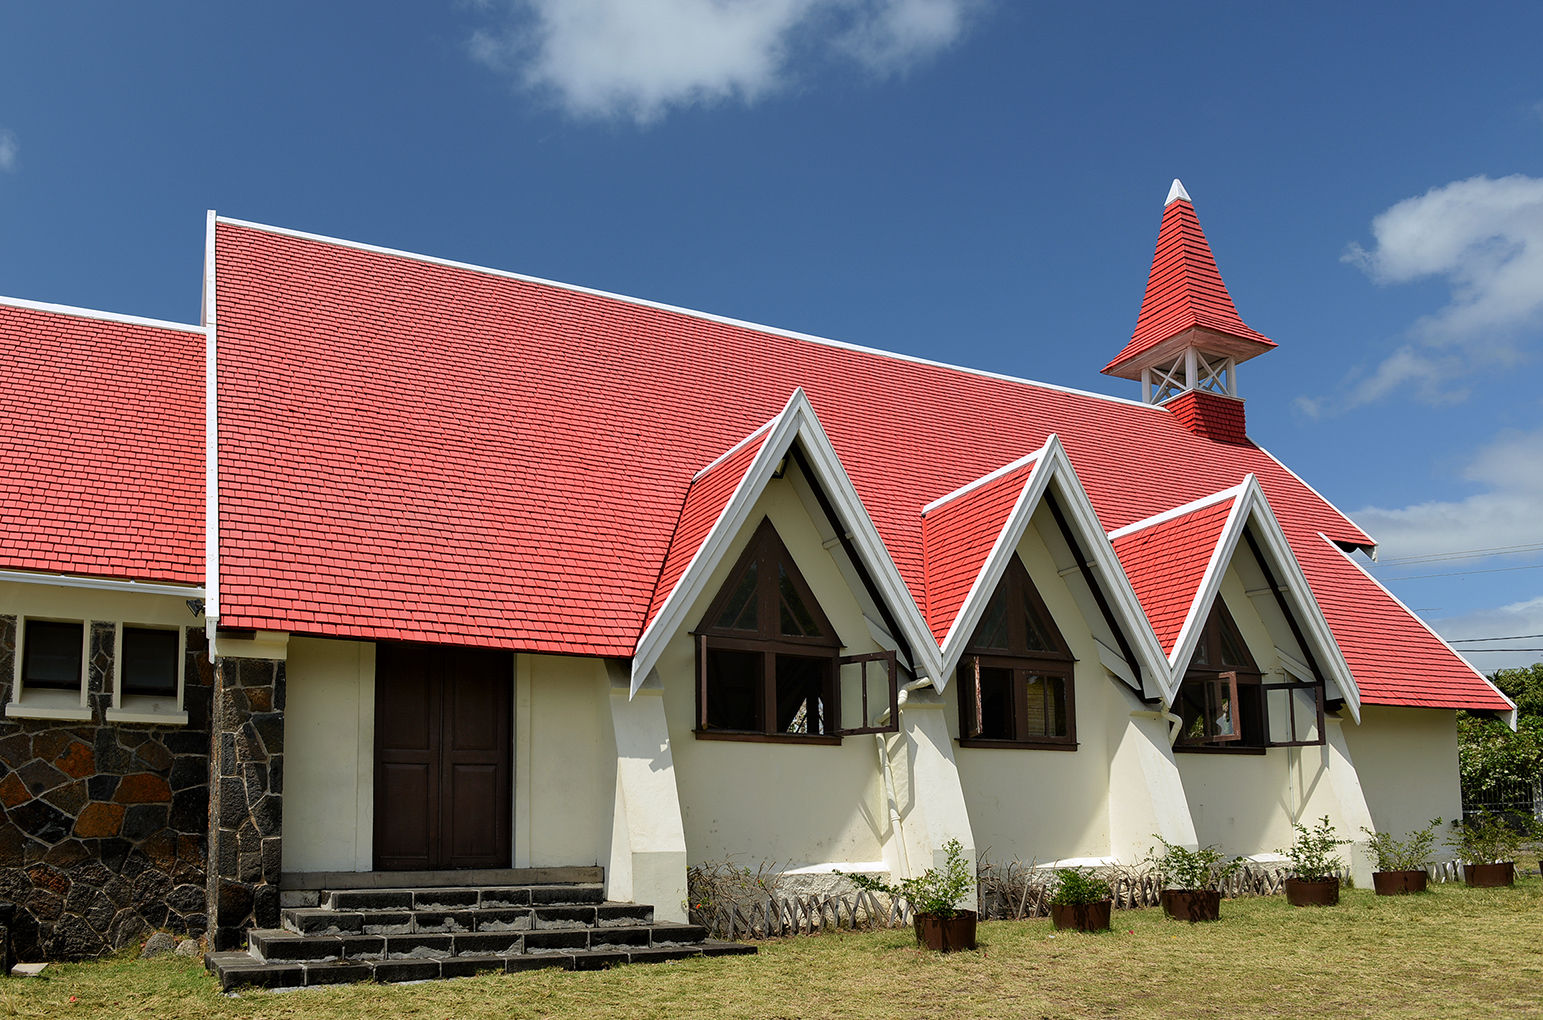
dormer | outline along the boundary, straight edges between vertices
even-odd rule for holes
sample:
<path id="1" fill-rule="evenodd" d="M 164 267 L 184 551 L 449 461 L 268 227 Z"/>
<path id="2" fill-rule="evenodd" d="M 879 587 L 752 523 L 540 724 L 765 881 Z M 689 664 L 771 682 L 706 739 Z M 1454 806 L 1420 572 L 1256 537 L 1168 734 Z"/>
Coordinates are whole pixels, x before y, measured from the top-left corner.
<path id="1" fill-rule="evenodd" d="M 1102 370 L 1104 374 L 1141 381 L 1144 401 L 1169 407 L 1190 430 L 1217 440 L 1239 442 L 1245 439 L 1243 408 L 1237 385 L 1237 365 L 1278 345 L 1242 322 L 1223 281 L 1189 196 L 1177 178 L 1169 192 L 1143 302 L 1132 338 L 1123 351 Z"/>

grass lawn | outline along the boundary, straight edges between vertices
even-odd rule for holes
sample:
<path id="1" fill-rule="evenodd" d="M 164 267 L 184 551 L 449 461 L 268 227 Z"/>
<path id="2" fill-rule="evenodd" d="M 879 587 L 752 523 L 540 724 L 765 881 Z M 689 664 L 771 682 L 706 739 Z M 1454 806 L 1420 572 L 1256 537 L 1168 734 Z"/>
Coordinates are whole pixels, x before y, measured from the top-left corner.
<path id="1" fill-rule="evenodd" d="M 907 931 L 835 934 L 762 943 L 760 956 L 629 967 L 591 973 L 545 971 L 408 985 L 360 985 L 223 996 L 197 960 L 118 958 L 78 965 L 50 965 L 43 979 L 0 981 L 0 1017 L 111 1018 L 300 1017 L 343 1020 L 390 1016 L 435 1018 L 638 1017 L 1164 1017 L 1543 1017 L 1543 881 L 1524 878 L 1514 890 L 1475 890 L 1445 884 L 1420 897 L 1379 898 L 1366 891 L 1347 891 L 1339 908 L 1290 908 L 1281 897 L 1225 901 L 1220 924 L 1190 925 L 1165 920 L 1158 909 L 1116 912 L 1113 934 L 1054 933 L 1049 920 L 982 924 L 979 952 L 941 956 L 918 951 Z"/>

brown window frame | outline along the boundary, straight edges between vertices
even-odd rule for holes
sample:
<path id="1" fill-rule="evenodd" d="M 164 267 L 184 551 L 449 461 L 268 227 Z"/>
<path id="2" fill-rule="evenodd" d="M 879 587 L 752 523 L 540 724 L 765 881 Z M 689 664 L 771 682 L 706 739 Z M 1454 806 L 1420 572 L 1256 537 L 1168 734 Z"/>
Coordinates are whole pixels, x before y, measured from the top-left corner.
<path id="1" fill-rule="evenodd" d="M 840 639 L 769 519 L 763 520 L 693 633 L 695 639 L 697 666 L 695 736 L 699 739 L 780 742 L 833 745 L 849 734 L 898 731 L 898 664 L 893 651 L 842 657 Z M 755 683 L 758 728 L 731 728 L 711 725 L 714 679 L 711 666 L 714 650 L 755 654 L 760 657 Z M 780 656 L 822 661 L 822 733 L 801 733 L 778 730 L 777 663 Z M 886 663 L 890 708 L 888 724 L 841 729 L 841 666 L 860 663 L 865 682 L 870 661 Z M 753 562 L 758 568 L 753 598 L 757 600 L 756 630 L 738 630 L 717 624 Z M 784 573 L 810 616 L 818 635 L 791 635 L 780 632 L 780 578 Z M 864 720 L 867 716 L 867 682 L 862 685 Z"/>
<path id="2" fill-rule="evenodd" d="M 1019 557 L 1014 554 L 987 606 L 988 610 L 1006 587 L 1006 647 L 984 646 L 981 631 L 986 624 L 985 616 L 977 625 L 956 672 L 960 713 L 960 747 L 1075 751 L 1078 745 L 1076 735 L 1075 658 Z M 983 737 L 985 727 L 977 697 L 981 668 L 1009 670 L 1013 715 L 1010 738 Z M 1028 733 L 1028 685 L 1031 677 L 1061 681 L 1066 719 L 1066 734 Z M 1052 646 L 1051 650 L 1030 648 L 1025 623 L 1031 615 Z"/>

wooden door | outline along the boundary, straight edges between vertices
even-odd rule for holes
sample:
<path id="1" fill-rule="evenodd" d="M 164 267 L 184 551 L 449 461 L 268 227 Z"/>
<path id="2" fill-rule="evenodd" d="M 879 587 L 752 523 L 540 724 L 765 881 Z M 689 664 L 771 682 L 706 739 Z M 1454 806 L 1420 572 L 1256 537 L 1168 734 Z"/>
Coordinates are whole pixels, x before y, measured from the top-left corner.
<path id="1" fill-rule="evenodd" d="M 510 866 L 511 693 L 513 670 L 511 653 L 430 645 L 382 643 L 377 646 L 375 732 L 374 867 L 378 870 L 432 870 Z"/>

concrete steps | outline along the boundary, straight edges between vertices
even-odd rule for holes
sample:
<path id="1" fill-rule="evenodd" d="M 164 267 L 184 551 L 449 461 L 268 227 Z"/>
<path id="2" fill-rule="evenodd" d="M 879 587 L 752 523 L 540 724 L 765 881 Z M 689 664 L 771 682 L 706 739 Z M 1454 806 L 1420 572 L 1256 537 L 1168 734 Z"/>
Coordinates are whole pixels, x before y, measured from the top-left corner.
<path id="1" fill-rule="evenodd" d="M 401 982 L 550 967 L 580 971 L 627 963 L 659 962 L 697 956 L 754 953 L 755 947 L 711 940 L 702 926 L 655 921 L 652 906 L 605 901 L 600 883 L 580 882 L 564 884 L 330 889 L 319 892 L 316 907 L 289 907 L 281 911 L 282 928 L 252 930 L 247 951 L 209 953 L 204 960 L 225 991 L 243 987 L 277 988 L 362 981 Z"/>

